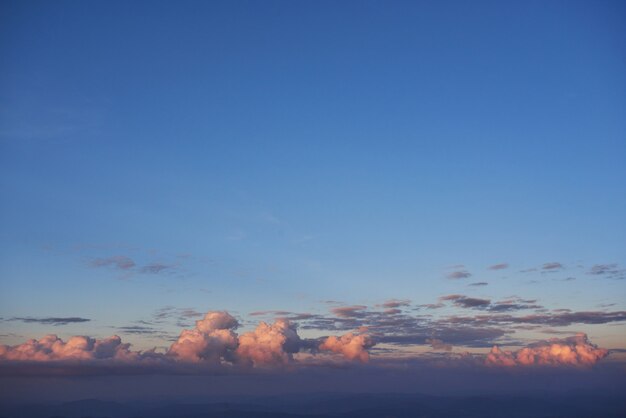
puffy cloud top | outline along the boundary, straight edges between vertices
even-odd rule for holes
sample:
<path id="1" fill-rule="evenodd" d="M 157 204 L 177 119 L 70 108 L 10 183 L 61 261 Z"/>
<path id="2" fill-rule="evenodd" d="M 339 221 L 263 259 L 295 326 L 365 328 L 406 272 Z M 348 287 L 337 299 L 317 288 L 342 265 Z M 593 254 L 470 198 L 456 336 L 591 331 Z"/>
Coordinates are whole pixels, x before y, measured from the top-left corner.
<path id="1" fill-rule="evenodd" d="M 369 354 L 367 349 L 373 346 L 373 340 L 367 335 L 356 335 L 349 333 L 340 337 L 332 336 L 328 337 L 320 344 L 319 349 L 323 351 L 329 351 L 341 354 L 350 360 L 358 360 L 362 362 L 369 362 Z"/>
<path id="2" fill-rule="evenodd" d="M 608 350 L 600 348 L 590 343 L 586 334 L 579 334 L 575 336 L 563 339 L 554 339 L 533 344 L 514 352 L 504 351 L 495 345 L 485 359 L 488 365 L 500 366 L 553 365 L 588 366 L 594 364 L 608 354 Z"/>
<path id="3" fill-rule="evenodd" d="M 256 366 L 268 366 L 286 364 L 293 360 L 292 353 L 298 352 L 301 347 L 301 340 L 297 333 L 295 326 L 287 320 L 279 319 L 271 326 L 262 321 L 254 331 L 242 334 L 239 338 L 239 346 L 236 352 L 237 356 L 243 360 L 252 362 Z"/>
<path id="4" fill-rule="evenodd" d="M 140 353 L 129 351 L 130 344 L 123 344 L 119 336 L 114 336 L 104 339 L 99 340 L 84 336 L 74 336 L 70 338 L 65 342 L 56 335 L 51 334 L 45 336 L 39 340 L 32 339 L 20 345 L 12 346 L 0 345 L 0 359 L 7 360 L 38 361 L 63 360 L 80 360 L 103 359 L 132 360 L 138 357 Z"/>
<path id="5" fill-rule="evenodd" d="M 237 335 L 233 330 L 239 326 L 238 321 L 232 316 L 226 312 L 212 311 L 207 313 L 203 319 L 196 321 L 196 327 L 191 330 L 183 330 L 180 335 L 177 341 L 173 343 L 167 353 L 170 356 L 182 361 L 190 361 L 194 362 L 205 361 L 218 365 L 225 361 L 231 361 L 234 359 L 233 354 L 238 345 L 238 339 Z"/>

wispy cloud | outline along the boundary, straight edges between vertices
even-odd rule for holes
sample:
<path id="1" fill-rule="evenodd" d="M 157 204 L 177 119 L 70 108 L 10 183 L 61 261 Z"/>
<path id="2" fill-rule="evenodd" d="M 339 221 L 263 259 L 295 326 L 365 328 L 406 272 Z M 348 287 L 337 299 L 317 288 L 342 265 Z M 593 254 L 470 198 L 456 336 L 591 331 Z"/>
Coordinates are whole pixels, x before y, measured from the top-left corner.
<path id="1" fill-rule="evenodd" d="M 491 302 L 489 299 L 484 299 L 468 297 L 463 295 L 455 294 L 440 297 L 440 301 L 452 301 L 454 305 L 464 308 L 483 308 L 489 306 Z"/>
<path id="2" fill-rule="evenodd" d="M 620 268 L 617 263 L 612 263 L 610 264 L 597 264 L 593 265 L 591 269 L 586 274 L 597 276 L 603 276 L 608 278 L 617 279 L 626 279 L 626 268 Z"/>
<path id="3" fill-rule="evenodd" d="M 461 279 L 468 278 L 472 276 L 472 274 L 466 270 L 457 270 L 452 272 L 448 273 L 446 277 L 449 279 Z"/>
<path id="4" fill-rule="evenodd" d="M 544 263 L 541 268 L 542 270 L 547 271 L 555 271 L 563 269 L 565 267 L 559 262 L 547 262 L 549 263 Z"/>
<path id="5" fill-rule="evenodd" d="M 135 267 L 136 263 L 130 258 L 126 256 L 111 256 L 113 257 L 101 258 L 97 258 L 91 261 L 91 267 L 113 267 L 120 270 L 129 270 Z"/>
<path id="6" fill-rule="evenodd" d="M 78 323 L 89 322 L 90 319 L 78 317 L 46 317 L 42 318 L 26 317 L 14 317 L 9 319 L 9 321 L 20 321 L 26 323 L 37 323 L 47 325 L 52 325 L 56 326 L 61 325 L 66 325 L 72 323 Z"/>
<path id="7" fill-rule="evenodd" d="M 141 273 L 152 274 L 157 274 L 161 273 L 165 271 L 172 270 L 175 266 L 161 263 L 151 263 L 142 267 L 141 267 L 140 271 Z"/>
<path id="8" fill-rule="evenodd" d="M 501 270 L 506 269 L 510 266 L 509 265 L 508 263 L 500 263 L 498 264 L 492 265 L 487 268 L 490 270 Z"/>

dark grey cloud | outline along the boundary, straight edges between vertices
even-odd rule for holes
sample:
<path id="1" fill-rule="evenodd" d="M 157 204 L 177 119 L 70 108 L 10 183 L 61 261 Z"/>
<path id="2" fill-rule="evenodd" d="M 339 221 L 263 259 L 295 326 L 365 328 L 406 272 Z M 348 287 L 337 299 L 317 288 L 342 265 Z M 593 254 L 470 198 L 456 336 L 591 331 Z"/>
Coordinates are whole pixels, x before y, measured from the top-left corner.
<path id="1" fill-rule="evenodd" d="M 488 269 L 493 270 L 501 270 L 506 269 L 510 266 L 509 265 L 508 263 L 501 263 L 493 265 L 492 265 L 488 267 Z"/>
<path id="2" fill-rule="evenodd" d="M 495 303 L 489 307 L 489 311 L 496 312 L 504 312 L 524 310 L 533 309 L 538 309 L 543 308 L 539 305 L 529 304 L 507 303 Z"/>
<path id="3" fill-rule="evenodd" d="M 445 276 L 449 279 L 461 279 L 468 278 L 472 276 L 472 274 L 466 270 L 457 270 L 452 272 L 451 272 Z"/>
<path id="4" fill-rule="evenodd" d="M 66 325 L 72 323 L 78 323 L 89 322 L 90 319 L 78 317 L 46 317 L 42 318 L 24 317 L 14 317 L 8 320 L 11 321 L 20 321 L 26 323 L 36 323 L 48 325 L 56 325 L 54 326 L 62 325 Z"/>
<path id="5" fill-rule="evenodd" d="M 475 283 L 470 283 L 469 286 L 486 286 L 490 283 L 486 282 L 473 282 Z"/>
<path id="6" fill-rule="evenodd" d="M 119 327 L 115 327 L 115 330 L 116 329 L 123 333 L 130 334 L 156 334 L 160 333 L 160 331 L 153 329 L 155 328 L 144 326 L 123 326 Z"/>
<path id="7" fill-rule="evenodd" d="M 97 258 L 91 261 L 90 265 L 97 268 L 100 267 L 113 267 L 120 270 L 129 270 L 135 267 L 136 263 L 130 258 L 126 256 L 113 256 L 106 258 Z"/>
<path id="8" fill-rule="evenodd" d="M 288 311 L 276 310 L 268 310 L 266 311 L 255 311 L 248 314 L 251 316 L 286 316 L 291 314 L 292 313 Z"/>
<path id="9" fill-rule="evenodd" d="M 450 324 L 464 324 L 470 326 L 500 326 L 506 324 L 533 324 L 549 326 L 568 326 L 574 324 L 601 324 L 626 321 L 626 311 L 605 312 L 595 311 L 589 311 L 585 312 L 552 312 L 526 315 L 522 316 L 515 316 L 507 314 L 486 314 L 473 316 L 450 316 L 439 321 Z"/>
<path id="10" fill-rule="evenodd" d="M 454 294 L 441 297 L 440 300 L 445 301 L 452 301 L 454 305 L 464 308 L 483 308 L 489 306 L 491 302 L 489 299 L 484 299 L 468 297 L 463 295 Z"/>

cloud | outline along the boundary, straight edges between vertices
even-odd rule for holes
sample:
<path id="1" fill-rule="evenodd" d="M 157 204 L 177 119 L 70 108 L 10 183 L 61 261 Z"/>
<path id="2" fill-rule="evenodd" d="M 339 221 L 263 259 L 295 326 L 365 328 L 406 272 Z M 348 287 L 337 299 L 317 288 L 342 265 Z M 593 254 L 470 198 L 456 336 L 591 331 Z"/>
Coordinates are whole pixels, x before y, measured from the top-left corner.
<path id="1" fill-rule="evenodd" d="M 349 318 L 354 318 L 363 317 L 365 314 L 364 310 L 367 309 L 367 306 L 361 305 L 356 305 L 352 306 L 348 306 L 332 308 L 331 311 L 336 315 L 340 317 Z"/>
<path id="2" fill-rule="evenodd" d="M 586 273 L 588 274 L 598 276 L 604 276 L 609 278 L 618 279 L 622 279 L 626 278 L 626 269 L 619 268 L 617 263 L 612 263 L 610 264 L 597 264 L 593 265 L 591 269 Z"/>
<path id="3" fill-rule="evenodd" d="M 470 283 L 469 286 L 486 286 L 490 283 L 486 282 L 473 282 L 475 283 Z"/>
<path id="4" fill-rule="evenodd" d="M 66 325 L 72 323 L 78 323 L 89 322 L 90 319 L 78 317 L 47 317 L 43 318 L 23 317 L 14 317 L 8 320 L 11 321 L 20 321 L 26 323 L 36 323 L 48 325 L 56 325 L 54 326 L 62 325 Z"/>
<path id="5" fill-rule="evenodd" d="M 271 325 L 261 322 L 254 331 L 242 334 L 239 338 L 239 345 L 236 351 L 237 356 L 241 359 L 249 361 L 255 366 L 272 366 L 288 364 L 293 361 L 293 353 L 297 353 L 301 347 L 301 340 L 297 333 L 295 326 L 287 320 L 280 319 Z"/>
<path id="6" fill-rule="evenodd" d="M 430 339 L 426 339 L 426 343 L 430 344 L 433 349 L 436 350 L 452 351 L 452 346 L 449 344 L 444 343 L 442 340 L 434 338 Z"/>
<path id="7" fill-rule="evenodd" d="M 357 360 L 363 362 L 369 362 L 369 354 L 367 349 L 373 346 L 373 340 L 367 335 L 357 335 L 349 333 L 339 337 L 331 336 L 327 338 L 320 344 L 319 349 L 323 351 L 329 351 L 343 355 L 350 360 Z"/>
<path id="8" fill-rule="evenodd" d="M 388 308 L 398 308 L 408 306 L 410 305 L 410 300 L 404 299 L 392 299 L 385 301 L 382 305 L 383 307 Z"/>
<path id="9" fill-rule="evenodd" d="M 453 301 L 454 305 L 464 308 L 483 308 L 490 305 L 490 299 L 484 299 L 468 297 L 463 295 L 454 294 L 441 297 L 440 300 L 445 301 Z"/>
<path id="10" fill-rule="evenodd" d="M 472 316 L 450 316 L 440 321 L 451 324 L 459 324 L 479 326 L 488 326 L 508 324 L 525 324 L 544 325 L 556 327 L 561 326 L 567 326 L 578 323 L 587 324 L 601 324 L 626 321 L 626 311 L 615 311 L 611 312 L 597 311 L 587 311 L 583 312 L 552 312 L 526 315 L 522 316 L 515 316 L 507 314 L 487 314 Z"/>
<path id="11" fill-rule="evenodd" d="M 589 366 L 594 364 L 608 355 L 608 350 L 600 348 L 590 343 L 586 334 L 579 334 L 575 336 L 562 339 L 553 339 L 536 343 L 516 351 L 512 352 L 502 350 L 495 345 L 485 359 L 486 364 L 494 366 L 515 366 L 548 365 Z"/>
<path id="12" fill-rule="evenodd" d="M 516 297 L 514 298 L 497 302 L 493 304 L 489 307 L 489 310 L 495 312 L 503 312 L 523 310 L 534 309 L 540 309 L 544 307 L 536 304 L 536 300 L 526 300 Z"/>
<path id="13" fill-rule="evenodd" d="M 492 265 L 487 268 L 490 270 L 501 270 L 506 269 L 510 266 L 509 265 L 508 263 L 502 263 L 498 264 Z"/>
<path id="14" fill-rule="evenodd" d="M 195 329 L 182 331 L 177 341 L 172 344 L 167 353 L 170 356 L 182 361 L 200 362 L 201 361 L 208 362 L 215 365 L 219 365 L 226 361 L 233 361 L 234 357 L 234 352 L 237 348 L 238 342 L 237 335 L 232 331 L 239 326 L 238 321 L 227 312 L 212 311 L 207 313 L 203 319 L 196 321 Z"/>
<path id="15" fill-rule="evenodd" d="M 151 263 L 142 267 L 141 266 L 140 272 L 146 274 L 158 274 L 163 272 L 171 270 L 175 267 L 173 265 L 169 265 L 160 263 Z"/>
<path id="16" fill-rule="evenodd" d="M 458 270 L 450 273 L 445 276 L 449 279 L 461 279 L 468 278 L 472 276 L 472 274 L 466 270 Z"/>
<path id="17" fill-rule="evenodd" d="M 112 256 L 114 257 L 102 258 L 97 258 L 91 261 L 91 267 L 108 267 L 110 266 L 120 270 L 129 270 L 135 267 L 136 263 L 130 258 L 125 256 Z"/>
<path id="18" fill-rule="evenodd" d="M 137 359 L 140 354 L 129 350 L 130 345 L 122 343 L 120 337 L 114 336 L 100 340 L 84 336 L 74 336 L 70 338 L 66 342 L 51 333 L 38 340 L 32 339 L 22 344 L 15 346 L 0 345 L 0 360 L 25 361 L 32 361 L 77 360 L 112 359 L 128 361 Z"/>
<path id="19" fill-rule="evenodd" d="M 550 271 L 554 271 L 563 269 L 565 267 L 559 262 L 547 262 L 549 263 L 544 263 L 541 268 L 543 270 Z"/>

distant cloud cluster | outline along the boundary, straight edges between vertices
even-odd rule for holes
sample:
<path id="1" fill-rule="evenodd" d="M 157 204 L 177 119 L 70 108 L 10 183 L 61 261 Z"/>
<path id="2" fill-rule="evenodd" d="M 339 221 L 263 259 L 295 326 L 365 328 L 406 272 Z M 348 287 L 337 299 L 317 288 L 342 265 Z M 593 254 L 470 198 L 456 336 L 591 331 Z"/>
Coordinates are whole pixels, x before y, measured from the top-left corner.
<path id="1" fill-rule="evenodd" d="M 48 335 L 39 340 L 33 339 L 16 346 L 0 345 L 0 364 L 8 362 L 45 362 L 87 360 L 111 360 L 135 365 L 170 366 L 181 363 L 196 363 L 217 369 L 223 367 L 256 368 L 285 366 L 295 362 L 293 355 L 305 349 L 313 354 L 325 352 L 338 354 L 347 360 L 365 362 L 370 359 L 367 350 L 375 344 L 368 335 L 350 333 L 343 335 L 310 340 L 299 338 L 295 325 L 286 320 L 278 320 L 271 325 L 261 321 L 255 330 L 238 335 L 235 331 L 239 326 L 239 322 L 229 313 L 220 311 L 211 311 L 198 321 L 193 329 L 185 329 L 165 353 L 158 353 L 154 350 L 144 351 L 132 351 L 129 344 L 124 344 L 117 335 L 104 339 L 96 339 L 84 336 L 74 336 L 65 341 L 54 335 Z"/>
<path id="2" fill-rule="evenodd" d="M 114 359 L 127 361 L 136 360 L 142 355 L 129 349 L 130 345 L 122 343 L 120 337 L 114 336 L 100 340 L 82 336 L 73 336 L 66 342 L 54 335 L 48 335 L 38 340 L 32 339 L 20 345 L 12 346 L 0 345 L 0 361 L 40 361 Z"/>
<path id="3" fill-rule="evenodd" d="M 617 279 L 626 279 L 626 268 L 621 268 L 615 263 L 611 264 L 594 264 L 588 272 L 588 274 L 596 276 L 603 276 L 608 278 Z"/>
<path id="4" fill-rule="evenodd" d="M 154 262 L 141 266 L 139 266 L 134 260 L 127 256 L 121 255 L 94 259 L 88 264 L 94 268 L 101 268 L 108 267 L 129 274 L 135 273 L 156 275 L 164 273 L 173 272 L 178 266 L 174 264 L 167 264 L 158 262 Z"/>
<path id="5" fill-rule="evenodd" d="M 579 334 L 575 336 L 562 339 L 555 339 L 539 342 L 523 348 L 514 352 L 504 351 L 495 345 L 485 359 L 486 364 L 496 366 L 517 366 L 550 365 L 587 366 L 592 365 L 608 355 L 608 350 L 600 348 L 590 343 L 586 334 Z"/>

